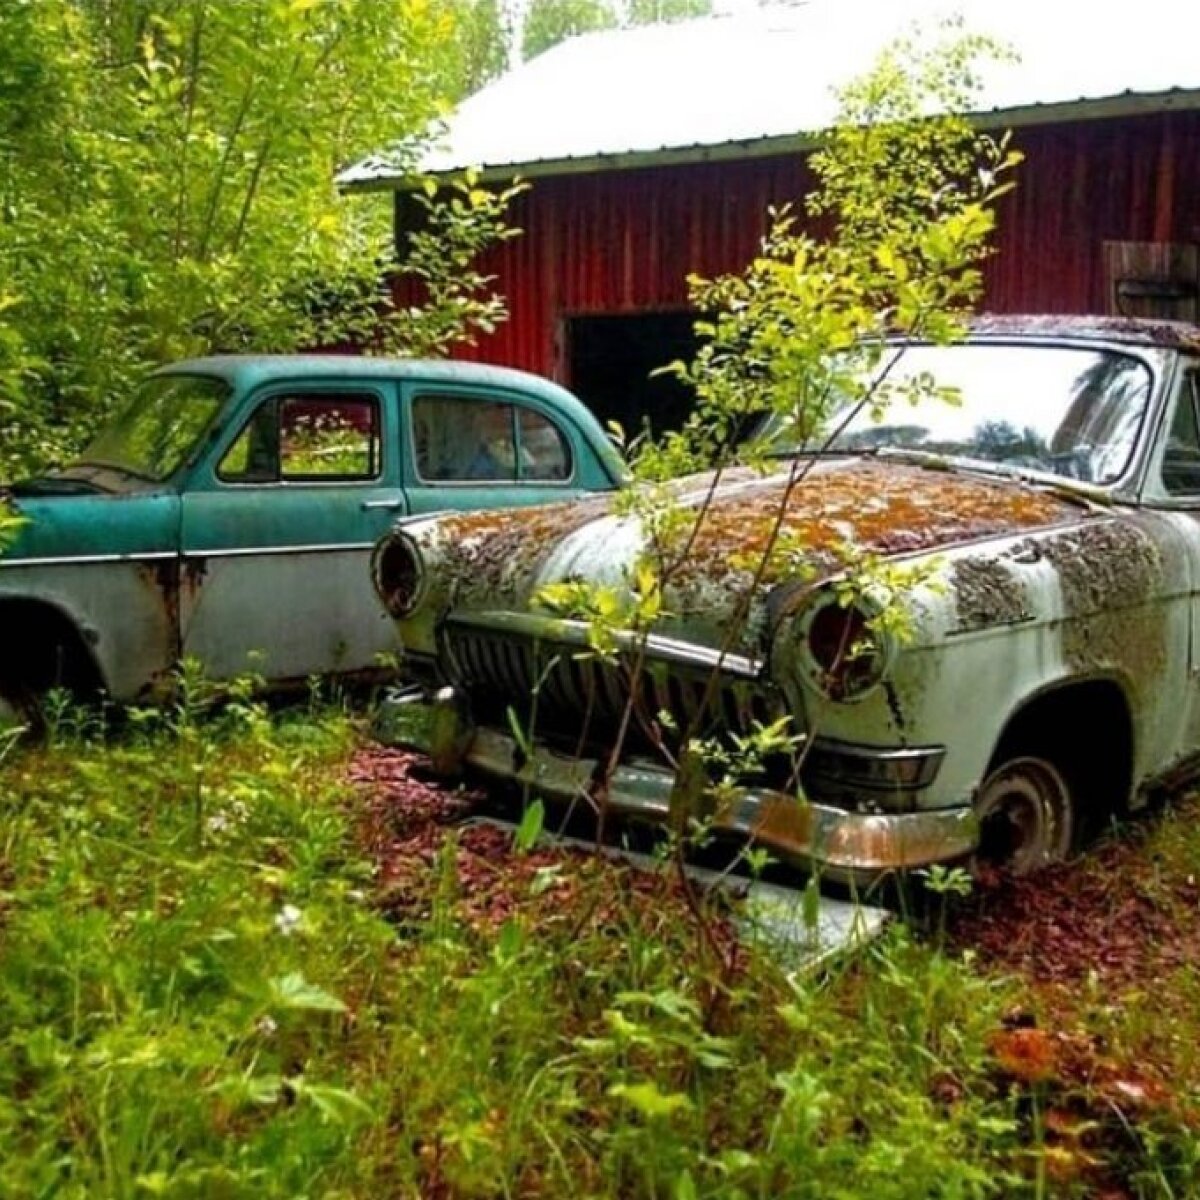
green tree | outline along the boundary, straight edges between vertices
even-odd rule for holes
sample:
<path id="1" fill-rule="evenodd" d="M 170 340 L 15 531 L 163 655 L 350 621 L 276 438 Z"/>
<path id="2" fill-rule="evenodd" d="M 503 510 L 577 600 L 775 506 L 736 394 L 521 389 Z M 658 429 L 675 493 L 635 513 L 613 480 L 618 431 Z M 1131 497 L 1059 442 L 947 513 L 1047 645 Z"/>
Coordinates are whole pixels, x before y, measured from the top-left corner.
<path id="1" fill-rule="evenodd" d="M 390 212 L 379 199 L 345 199 L 333 187 L 335 170 L 391 141 L 401 165 L 414 162 L 422 133 L 443 109 L 459 68 L 450 11 L 420 0 L 17 0 L 0 7 L 0 416 L 6 425 L 0 464 L 5 473 L 55 458 L 78 442 L 148 363 L 211 350 L 279 350 L 358 339 L 395 347 L 397 311 L 382 304 L 390 255 Z M 493 198 L 468 187 L 453 210 L 473 225 L 464 241 L 479 248 L 479 207 L 495 213 Z"/>
<path id="2" fill-rule="evenodd" d="M 451 24 L 451 40 L 454 50 L 454 62 L 452 66 L 452 94 L 456 99 L 473 93 L 504 72 L 507 66 L 513 34 L 511 15 L 503 0 L 436 0 L 435 9 L 446 14 Z"/>
<path id="3" fill-rule="evenodd" d="M 522 57 L 528 60 L 571 36 L 603 30 L 672 22 L 711 14 L 713 10 L 712 0 L 531 0 L 525 18 Z"/>
<path id="4" fill-rule="evenodd" d="M 713 10 L 712 0 L 629 0 L 626 23 L 631 26 L 673 22 L 711 15 Z"/>
<path id="5" fill-rule="evenodd" d="M 528 60 L 568 38 L 584 33 L 616 28 L 620 23 L 620 15 L 613 0 L 531 0 L 526 13 L 522 46 L 522 57 Z"/>

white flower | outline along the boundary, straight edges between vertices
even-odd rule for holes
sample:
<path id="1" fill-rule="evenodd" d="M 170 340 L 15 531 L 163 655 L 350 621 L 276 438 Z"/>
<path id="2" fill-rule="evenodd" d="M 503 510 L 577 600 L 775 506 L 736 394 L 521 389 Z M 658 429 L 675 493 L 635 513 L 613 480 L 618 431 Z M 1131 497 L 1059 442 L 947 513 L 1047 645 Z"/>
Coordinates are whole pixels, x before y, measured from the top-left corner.
<path id="1" fill-rule="evenodd" d="M 292 904 L 285 904 L 276 915 L 274 921 L 275 926 L 282 935 L 289 936 L 295 931 L 298 926 L 302 916 L 301 910 Z"/>
<path id="2" fill-rule="evenodd" d="M 273 1035 L 278 1030 L 278 1023 L 269 1015 L 263 1015 L 256 1023 L 256 1029 L 259 1034 L 265 1037 Z"/>

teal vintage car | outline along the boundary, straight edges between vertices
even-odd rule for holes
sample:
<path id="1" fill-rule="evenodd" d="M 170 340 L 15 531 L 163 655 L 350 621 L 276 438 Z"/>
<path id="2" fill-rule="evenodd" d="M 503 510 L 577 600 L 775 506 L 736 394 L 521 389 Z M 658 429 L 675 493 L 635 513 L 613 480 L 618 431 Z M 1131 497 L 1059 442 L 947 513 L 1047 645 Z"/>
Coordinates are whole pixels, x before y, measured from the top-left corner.
<path id="1" fill-rule="evenodd" d="M 223 681 L 251 669 L 273 683 L 370 672 L 398 650 L 395 632 L 371 586 L 368 564 L 371 547 L 397 519 L 438 511 L 535 504 L 619 487 L 623 462 L 593 416 L 575 396 L 549 381 L 517 371 L 472 364 L 325 355 L 209 357 L 167 366 L 148 376 L 122 413 L 73 464 L 4 489 L 7 501 L 27 522 L 0 561 L 0 718 L 29 717 L 39 695 L 52 686 L 105 692 L 119 702 L 154 700 L 170 689 L 173 666 L 184 656 L 196 656 L 210 678 Z"/>

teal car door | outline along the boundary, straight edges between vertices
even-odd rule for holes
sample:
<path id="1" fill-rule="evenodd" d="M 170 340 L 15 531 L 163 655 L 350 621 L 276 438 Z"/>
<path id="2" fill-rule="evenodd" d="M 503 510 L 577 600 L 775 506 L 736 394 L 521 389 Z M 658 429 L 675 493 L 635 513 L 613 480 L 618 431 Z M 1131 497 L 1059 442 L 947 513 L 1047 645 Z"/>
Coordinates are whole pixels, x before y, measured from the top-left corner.
<path id="1" fill-rule="evenodd" d="M 361 383 L 343 379 L 327 383 L 271 385 L 252 396 L 241 422 L 214 445 L 183 495 L 181 535 L 183 561 L 179 609 L 182 652 L 200 658 L 211 678 L 224 679 L 252 670 L 274 680 L 301 679 L 313 674 L 358 672 L 379 666 L 381 657 L 396 651 L 395 635 L 371 588 L 368 564 L 371 546 L 408 507 L 399 480 L 395 383 L 379 379 Z"/>

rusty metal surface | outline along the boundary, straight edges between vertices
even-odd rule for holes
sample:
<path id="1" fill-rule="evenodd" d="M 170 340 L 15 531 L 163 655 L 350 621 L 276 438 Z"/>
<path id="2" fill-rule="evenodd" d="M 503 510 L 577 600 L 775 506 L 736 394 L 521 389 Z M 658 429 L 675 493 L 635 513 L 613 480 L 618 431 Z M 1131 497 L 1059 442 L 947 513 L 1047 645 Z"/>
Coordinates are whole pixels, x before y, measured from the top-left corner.
<path id="1" fill-rule="evenodd" d="M 1200 327 L 1181 321 L 1157 320 L 1150 321 L 1117 316 L 1056 314 L 1022 315 L 985 314 L 970 321 L 971 333 L 980 336 L 1096 340 L 1165 349 L 1192 351 L 1200 350 Z"/>
<path id="2" fill-rule="evenodd" d="M 879 554 L 908 555 L 1043 528 L 1094 520 L 1087 508 L 1030 486 L 908 466 L 849 460 L 822 464 L 789 493 L 785 470 L 765 477 L 735 471 L 715 494 L 688 556 L 667 590 L 668 617 L 661 632 L 716 646 L 782 511 L 784 536 L 803 546 L 810 571 L 799 592 L 840 567 L 838 548 L 846 542 Z M 638 538 L 634 521 L 610 516 L 611 502 L 602 498 L 576 505 L 554 506 L 522 512 L 451 515 L 440 523 L 441 564 L 438 576 L 447 583 L 446 604 L 471 609 L 502 605 L 525 609 L 543 584 L 599 568 L 614 559 L 614 538 Z M 768 568 L 743 631 L 729 650 L 762 655 L 771 620 L 778 620 L 789 604 L 768 595 L 775 585 L 795 592 L 796 563 L 775 562 Z M 706 494 L 706 479 L 692 478 L 676 485 L 684 502 L 700 506 Z"/>

